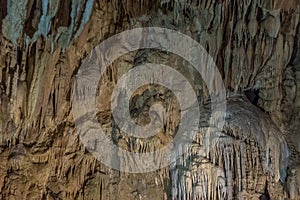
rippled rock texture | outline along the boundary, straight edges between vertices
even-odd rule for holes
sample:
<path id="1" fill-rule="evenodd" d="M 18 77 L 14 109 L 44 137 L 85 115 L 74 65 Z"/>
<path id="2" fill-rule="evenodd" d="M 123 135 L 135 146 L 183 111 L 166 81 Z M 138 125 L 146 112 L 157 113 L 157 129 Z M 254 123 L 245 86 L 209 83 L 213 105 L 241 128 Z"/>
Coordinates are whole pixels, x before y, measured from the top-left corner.
<path id="1" fill-rule="evenodd" d="M 1 0 L 0 9 L 0 199 L 179 199 L 289 199 L 296 200 L 300 199 L 300 122 L 300 2 L 296 0 L 158 0 L 154 1 L 142 0 L 133 1 L 101 0 L 23 0 Z M 168 167 L 152 172 L 141 174 L 132 174 L 110 169 L 99 162 L 84 148 L 74 125 L 74 119 L 71 113 L 74 87 L 74 78 L 84 59 L 98 44 L 111 36 L 128 29 L 149 26 L 154 26 L 172 29 L 188 35 L 200 43 L 213 58 L 222 76 L 228 94 L 226 123 L 222 131 L 217 133 L 213 128 L 205 127 L 200 128 L 191 146 L 182 146 L 183 156 Z M 151 49 L 131 52 L 121 57 L 112 64 L 100 81 L 99 90 L 101 95 L 97 99 L 99 122 L 107 128 L 108 135 L 122 148 L 135 152 L 149 152 L 161 147 L 171 140 L 178 125 L 178 103 L 170 91 L 158 86 L 143 87 L 132 98 L 131 110 L 133 119 L 139 124 L 147 124 L 149 120 L 149 107 L 157 101 L 168 107 L 167 126 L 152 139 L 145 141 L 124 136 L 119 129 L 114 126 L 109 108 L 111 94 L 118 79 L 127 71 L 144 62 L 161 63 L 171 66 L 187 77 L 201 100 L 202 113 L 209 113 L 209 95 L 201 77 L 188 69 L 188 63 L 178 56 Z M 207 116 L 199 119 L 205 121 Z"/>

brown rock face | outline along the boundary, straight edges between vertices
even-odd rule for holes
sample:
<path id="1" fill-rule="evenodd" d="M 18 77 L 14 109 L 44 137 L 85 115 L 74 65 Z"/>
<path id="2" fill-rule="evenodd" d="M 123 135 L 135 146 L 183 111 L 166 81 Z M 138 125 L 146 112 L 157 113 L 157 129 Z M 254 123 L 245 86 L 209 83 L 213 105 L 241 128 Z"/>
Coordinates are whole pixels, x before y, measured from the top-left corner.
<path id="1" fill-rule="evenodd" d="M 113 1 L 99 0 L 49 0 L 35 1 L 0 0 L 0 200 L 17 199 L 172 199 L 176 200 L 209 199 L 300 199 L 300 122 L 300 2 L 296 0 L 199 0 Z M 95 158 L 90 149 L 83 145 L 73 112 L 74 98 L 89 92 L 87 87 L 77 92 L 76 77 L 84 61 L 99 44 L 118 33 L 139 27 L 163 27 L 183 33 L 201 44 L 212 58 L 220 73 L 226 89 L 227 100 L 226 121 L 221 131 L 207 123 L 211 113 L 212 98 L 208 90 L 209 86 L 186 59 L 173 53 L 156 49 L 140 49 L 125 54 L 109 65 L 98 83 L 90 86 L 97 89 L 97 96 L 91 99 L 96 104 L 95 114 L 97 123 L 105 130 L 105 134 L 111 141 L 127 151 L 137 153 L 153 152 L 172 142 L 181 121 L 180 113 L 184 111 L 173 90 L 157 84 L 149 84 L 139 88 L 128 97 L 130 116 L 134 123 L 144 127 L 154 119 L 160 120 L 164 125 L 154 137 L 144 139 L 132 137 L 124 133 L 112 114 L 111 97 L 119 80 L 127 73 L 142 64 L 149 63 L 164 64 L 179 72 L 189 82 L 197 97 L 201 114 L 199 118 L 200 124 L 190 145 L 176 146 L 182 155 L 163 168 L 143 173 L 130 173 L 112 169 Z M 131 157 L 122 157 L 122 151 L 109 152 L 108 156 L 118 155 L 119 159 L 114 161 L 122 165 L 135 160 Z M 163 113 L 151 109 L 158 103 L 167 111 Z M 120 42 L 120 47 L 126 49 L 131 42 Z M 81 120 L 90 114 L 83 108 Z M 96 149 L 99 142 L 92 141 L 90 145 Z M 147 168 L 147 163 L 135 163 L 140 166 Z M 180 80 L 173 81 L 183 89 Z M 157 156 L 158 163 L 164 158 Z M 131 84 L 138 80 L 130 79 Z M 118 105 L 120 110 L 126 106 Z M 139 34 L 132 41 L 138 40 Z"/>

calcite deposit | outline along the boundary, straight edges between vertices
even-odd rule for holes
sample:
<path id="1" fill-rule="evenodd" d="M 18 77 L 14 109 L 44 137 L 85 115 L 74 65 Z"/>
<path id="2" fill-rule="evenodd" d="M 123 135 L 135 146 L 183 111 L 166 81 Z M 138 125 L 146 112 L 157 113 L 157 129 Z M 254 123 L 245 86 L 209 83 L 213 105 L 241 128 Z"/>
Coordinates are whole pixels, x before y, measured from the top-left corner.
<path id="1" fill-rule="evenodd" d="M 136 199 L 213 200 L 226 199 L 253 199 L 300 200 L 300 28 L 299 24 L 300 10 L 300 0 L 128 0 L 0 0 L 0 199 Z M 150 85 L 139 88 L 132 96 L 129 107 L 132 120 L 139 125 L 147 125 L 153 116 L 166 123 L 157 135 L 147 139 L 129 137 L 115 124 L 110 106 L 112 93 L 119 79 L 130 70 L 143 63 L 152 63 L 168 65 L 182 74 L 189 82 L 197 95 L 201 115 L 199 128 L 191 145 L 183 145 L 178 148 L 183 154 L 168 166 L 155 171 L 144 173 L 130 173 L 112 169 L 96 159 L 81 141 L 72 111 L 77 72 L 92 50 L 103 41 L 120 32 L 141 27 L 162 27 L 178 31 L 198 41 L 213 59 L 220 73 L 226 89 L 227 99 L 226 122 L 220 131 L 207 123 L 211 113 L 210 106 L 212 102 L 206 85 L 201 76 L 181 56 L 155 49 L 142 49 L 128 53 L 115 60 L 107 69 L 98 84 L 96 102 L 97 120 L 106 131 L 106 135 L 121 148 L 137 153 L 151 152 L 161 148 L 173 139 L 180 122 L 180 112 L 179 103 L 172 91 L 159 85 Z M 159 103 L 166 108 L 166 116 L 160 113 L 148 113 L 154 103 Z M 121 164 L 132 158 L 119 159 Z"/>

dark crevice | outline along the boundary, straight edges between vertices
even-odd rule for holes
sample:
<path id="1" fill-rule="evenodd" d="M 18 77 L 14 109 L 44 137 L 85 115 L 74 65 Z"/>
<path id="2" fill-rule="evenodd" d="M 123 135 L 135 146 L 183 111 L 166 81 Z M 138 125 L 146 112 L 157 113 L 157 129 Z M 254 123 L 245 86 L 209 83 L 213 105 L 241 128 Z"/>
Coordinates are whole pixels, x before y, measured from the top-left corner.
<path id="1" fill-rule="evenodd" d="M 27 57 L 25 66 L 26 76 L 26 80 L 27 88 L 30 88 L 32 83 L 34 71 L 34 67 L 36 62 L 35 58 L 36 52 L 36 43 L 34 43 L 28 52 L 26 57 L 26 59 Z M 27 93 L 27 102 L 29 102 L 30 101 L 29 97 L 29 93 Z"/>
<path id="2" fill-rule="evenodd" d="M 27 19 L 25 23 L 24 29 L 24 33 L 30 37 L 32 38 L 35 32 L 37 31 L 38 27 L 38 22 L 37 25 L 34 21 L 36 18 L 40 19 L 41 12 L 41 8 L 38 9 L 40 9 L 40 13 L 39 11 L 38 13 L 37 4 L 36 0 L 33 3 L 32 8 L 28 10 L 30 10 L 30 12 L 29 17 Z M 39 17 L 38 15 L 39 12 Z"/>
<path id="3" fill-rule="evenodd" d="M 263 19 L 264 18 L 263 11 L 260 7 L 257 7 L 257 13 L 256 20 L 259 22 L 261 22 Z"/>
<path id="4" fill-rule="evenodd" d="M 23 53 L 21 48 L 19 46 L 17 49 L 17 63 L 21 68 L 22 64 L 22 57 Z"/>
<path id="5" fill-rule="evenodd" d="M 259 98 L 259 89 L 255 89 L 251 88 L 251 89 L 245 91 L 245 94 L 247 97 L 252 103 L 253 104 L 257 106 Z"/>
<path id="6" fill-rule="evenodd" d="M 56 17 L 55 27 L 56 31 L 60 26 L 69 27 L 71 23 L 71 15 L 70 17 L 71 7 L 72 5 L 71 0 L 64 0 L 66 1 L 61 1 L 60 4 Z"/>
<path id="7" fill-rule="evenodd" d="M 1 4 L 0 9 L 0 32 L 2 32 L 2 22 L 5 17 L 7 14 L 7 0 L 0 0 L 0 6 Z"/>
<path id="8" fill-rule="evenodd" d="M 268 181 L 266 181 L 265 185 L 264 192 L 259 198 L 259 200 L 270 200 L 270 198 L 271 200 L 270 195 L 268 191 Z"/>

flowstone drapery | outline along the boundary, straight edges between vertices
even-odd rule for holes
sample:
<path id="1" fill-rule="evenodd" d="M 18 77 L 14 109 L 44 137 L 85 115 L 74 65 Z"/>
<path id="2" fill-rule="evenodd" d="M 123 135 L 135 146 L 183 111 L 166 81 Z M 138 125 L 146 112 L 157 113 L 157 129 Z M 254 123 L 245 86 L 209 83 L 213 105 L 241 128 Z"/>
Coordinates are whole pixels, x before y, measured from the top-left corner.
<path id="1" fill-rule="evenodd" d="M 299 27 L 300 5 L 298 0 L 207 0 L 203 1 L 177 0 L 136 1 L 76 0 L 49 0 L 35 1 L 0 0 L 0 195 L 0 199 L 256 199 L 263 197 L 274 199 L 300 199 L 299 125 L 300 101 L 300 34 Z M 149 26 L 164 27 L 184 33 L 199 42 L 214 60 L 221 74 L 228 93 L 228 108 L 226 125 L 222 131 L 206 126 L 210 106 L 208 91 L 199 74 L 189 68 L 189 63 L 176 55 L 152 49 L 133 52 L 127 54 L 117 60 L 110 66 L 99 84 L 99 95 L 96 99 L 98 112 L 98 120 L 115 143 L 129 151 L 146 152 L 160 148 L 172 140 L 179 122 L 177 101 L 172 92 L 158 86 L 147 86 L 133 95 L 131 105 L 132 117 L 137 123 L 146 124 L 149 120 L 148 109 L 153 103 L 160 102 L 168 108 L 167 124 L 159 134 L 148 140 L 133 139 L 125 136 L 115 125 L 109 109 L 111 93 L 121 75 L 138 64 L 147 62 L 167 64 L 177 70 L 187 78 L 197 93 L 201 104 L 201 126 L 192 146 L 181 146 L 184 155 L 170 166 L 157 171 L 143 174 L 131 174 L 109 169 L 94 158 L 83 146 L 78 136 L 71 113 L 74 78 L 80 66 L 92 49 L 111 36 L 128 29 Z"/>

